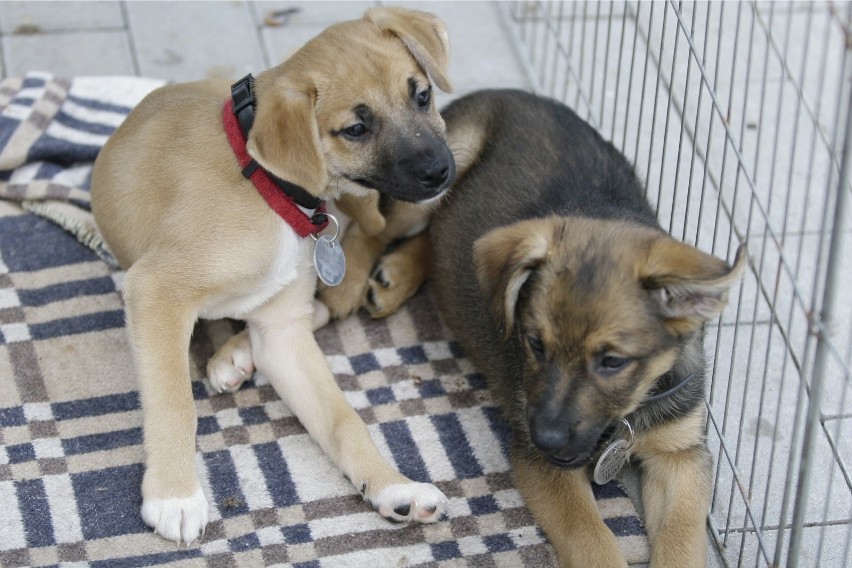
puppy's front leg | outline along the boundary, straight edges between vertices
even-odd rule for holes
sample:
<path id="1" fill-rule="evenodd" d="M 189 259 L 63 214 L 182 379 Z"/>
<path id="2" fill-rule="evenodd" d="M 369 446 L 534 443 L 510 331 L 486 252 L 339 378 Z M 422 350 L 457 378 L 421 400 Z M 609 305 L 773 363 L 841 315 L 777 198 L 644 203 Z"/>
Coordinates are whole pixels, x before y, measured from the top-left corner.
<path id="1" fill-rule="evenodd" d="M 426 280 L 431 269 L 432 259 L 432 247 L 428 231 L 424 231 L 400 244 L 396 250 L 382 257 L 370 277 L 366 308 L 374 318 L 386 317 L 397 311 L 407 299 L 413 296 Z"/>
<path id="2" fill-rule="evenodd" d="M 348 229 L 342 243 L 346 258 L 346 271 L 343 282 L 337 286 L 320 289 L 319 300 L 328 307 L 331 317 L 341 319 L 356 311 L 364 304 L 369 277 L 375 263 L 387 247 L 389 241 L 381 235 L 368 235 L 358 224 L 353 224 Z"/>
<path id="3" fill-rule="evenodd" d="M 188 350 L 196 314 L 188 302 L 178 300 L 161 285 L 163 274 L 139 261 L 127 273 L 125 284 L 126 318 L 137 371 L 144 421 L 144 439 L 146 467 L 142 485 L 143 504 L 141 514 L 145 522 L 157 533 L 170 540 L 192 542 L 201 534 L 208 521 L 208 503 L 199 483 L 195 463 L 196 416 L 190 381 Z"/>
<path id="4" fill-rule="evenodd" d="M 706 566 L 707 548 L 706 523 L 712 491 L 712 459 L 701 436 L 704 422 L 703 412 L 697 411 L 683 419 L 656 430 L 640 443 L 637 453 L 642 465 L 642 494 L 646 517 L 646 524 L 651 546 L 651 567 L 656 568 L 697 568 Z"/>
<path id="5" fill-rule="evenodd" d="M 561 566 L 568 568 L 614 568 L 627 566 L 614 535 L 604 523 L 597 508 L 587 473 L 584 469 L 561 469 L 548 463 L 541 457 L 530 455 L 528 448 L 514 447 L 511 458 L 515 478 L 519 491 L 553 546 Z"/>
<path id="6" fill-rule="evenodd" d="M 311 329 L 310 299 L 313 288 L 312 280 L 300 284 L 295 283 L 249 317 L 250 342 L 257 369 L 266 376 L 279 395 L 299 419 L 311 436 L 379 513 L 395 521 L 410 520 L 422 522 L 435 522 L 443 515 L 446 497 L 431 484 L 413 482 L 398 472 L 382 457 L 374 444 L 364 423 L 347 401 L 336 383 L 324 356 L 316 342 Z M 311 279 L 313 274 L 304 271 Z"/>

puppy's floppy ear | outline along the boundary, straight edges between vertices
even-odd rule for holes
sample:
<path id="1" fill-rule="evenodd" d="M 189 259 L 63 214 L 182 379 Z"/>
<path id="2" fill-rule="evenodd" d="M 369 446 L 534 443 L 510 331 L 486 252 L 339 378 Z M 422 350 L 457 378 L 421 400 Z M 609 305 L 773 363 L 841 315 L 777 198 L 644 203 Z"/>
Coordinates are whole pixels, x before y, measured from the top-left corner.
<path id="1" fill-rule="evenodd" d="M 446 75 L 449 64 L 449 42 L 445 24 L 434 15 L 424 12 L 394 7 L 378 7 L 367 10 L 363 18 L 372 22 L 381 29 L 390 31 L 401 39 L 419 64 L 441 90 L 448 93 L 452 92 L 453 87 Z"/>
<path id="2" fill-rule="evenodd" d="M 539 220 L 529 220 L 492 230 L 476 240 L 473 246 L 473 258 L 480 287 L 485 295 L 495 320 L 504 338 L 509 338 L 513 326 L 516 307 L 520 291 L 534 270 L 545 262 L 550 248 L 552 232 L 548 228 L 546 224 Z"/>
<path id="3" fill-rule="evenodd" d="M 311 87 L 297 87 L 282 76 L 269 80 L 262 75 L 256 81 L 257 103 L 254 124 L 249 133 L 247 144 L 247 152 L 264 168 L 281 178 L 301 186 L 313 194 L 322 190 L 327 186 L 327 173 L 315 113 L 316 91 Z"/>
<path id="4" fill-rule="evenodd" d="M 747 263 L 746 246 L 740 245 L 732 268 L 720 259 L 668 237 L 661 237 L 653 242 L 644 265 L 640 270 L 640 282 L 648 290 L 667 324 L 676 333 L 683 334 L 697 330 L 703 323 L 717 316 L 724 308 L 727 302 L 729 289 L 741 278 Z"/>

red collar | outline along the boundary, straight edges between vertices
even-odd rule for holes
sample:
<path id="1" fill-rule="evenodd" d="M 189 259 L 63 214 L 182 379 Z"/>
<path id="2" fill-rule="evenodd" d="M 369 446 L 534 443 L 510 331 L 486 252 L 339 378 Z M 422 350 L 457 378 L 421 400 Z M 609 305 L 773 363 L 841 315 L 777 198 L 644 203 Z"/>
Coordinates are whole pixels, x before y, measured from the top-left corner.
<path id="1" fill-rule="evenodd" d="M 230 98 L 223 104 L 222 117 L 224 126 L 229 142 L 246 177 L 252 182 L 269 206 L 297 232 L 301 238 L 321 232 L 328 225 L 328 216 L 319 214 L 325 213 L 325 203 L 321 202 L 317 208 L 313 218 L 305 213 L 285 190 L 274 182 L 269 173 L 257 164 L 247 152 L 246 146 L 247 140 L 240 127 L 240 123 L 234 112 L 233 102 Z M 316 219 L 321 222 L 316 223 L 311 219 Z"/>

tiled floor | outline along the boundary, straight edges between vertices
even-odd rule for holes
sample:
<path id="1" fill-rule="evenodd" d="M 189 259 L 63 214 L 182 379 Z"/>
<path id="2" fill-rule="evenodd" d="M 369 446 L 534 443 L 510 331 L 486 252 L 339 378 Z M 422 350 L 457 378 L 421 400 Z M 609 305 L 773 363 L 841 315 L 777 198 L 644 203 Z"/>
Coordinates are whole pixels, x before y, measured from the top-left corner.
<path id="1" fill-rule="evenodd" d="M 250 72 L 256 73 L 276 64 L 329 24 L 340 20 L 358 18 L 374 2 L 0 2 L 0 39 L 2 43 L 2 76 L 15 76 L 36 70 L 67 76 L 123 74 L 161 78 L 178 82 L 214 77 L 239 78 Z M 456 96 L 478 88 L 499 86 L 526 87 L 525 78 L 494 4 L 489 2 L 408 2 L 405 6 L 431 11 L 446 21 L 451 41 L 451 63 L 449 74 L 454 83 Z M 285 8 L 297 8 L 285 24 L 277 27 L 264 25 L 264 16 Z M 442 96 L 440 103 L 448 102 L 450 97 Z"/>
<path id="2" fill-rule="evenodd" d="M 620 124 L 606 114 L 610 104 L 616 109 L 618 77 L 627 74 L 629 57 L 613 69 L 603 64 L 625 45 L 621 35 L 634 42 L 639 57 L 663 62 L 664 35 L 678 33 L 675 19 L 660 27 L 662 7 L 652 16 L 647 3 L 627 20 L 622 4 L 589 4 L 551 10 L 548 14 L 578 56 L 604 70 L 601 78 L 590 71 L 571 76 L 553 64 L 543 32 L 525 37 L 534 54 L 543 54 L 555 77 L 542 73 L 543 87 L 579 84 L 585 95 L 599 95 L 570 101 L 583 114 L 584 105 L 601 110 L 597 126 L 616 141 L 626 140 L 625 152 L 644 173 L 675 233 L 709 250 L 718 232 L 748 234 L 754 272 L 744 283 L 728 316 L 707 334 L 710 354 L 718 342 L 716 395 L 710 409 L 724 421 L 727 433 L 738 432 L 727 444 L 755 448 L 754 460 L 763 460 L 768 447 L 785 449 L 796 405 L 802 400 L 798 384 L 807 321 L 803 315 L 792 325 L 771 320 L 778 306 L 790 313 L 796 292 L 809 302 L 819 261 L 812 243 L 824 224 L 821 205 L 812 201 L 826 194 L 826 180 L 803 172 L 812 163 L 828 171 L 824 163 L 799 161 L 809 148 L 807 142 L 797 145 L 777 175 L 763 168 L 786 159 L 766 156 L 773 146 L 766 140 L 813 139 L 834 130 L 836 101 L 810 105 L 819 128 L 797 131 L 789 117 L 798 92 L 764 108 L 758 87 L 769 85 L 779 92 L 785 70 L 775 64 L 778 46 L 758 45 L 748 77 L 728 61 L 740 62 L 744 47 L 726 32 L 740 28 L 738 12 L 730 9 L 717 19 L 715 12 L 706 29 L 697 25 L 693 43 L 702 46 L 703 34 L 717 39 L 724 69 L 714 87 L 722 103 L 744 111 L 727 117 L 729 130 L 741 133 L 742 163 L 753 164 L 754 191 L 748 191 L 739 168 L 724 165 L 725 153 L 715 150 L 706 161 L 724 192 L 740 186 L 740 194 L 727 197 L 733 213 L 715 224 L 697 220 L 698 207 L 687 210 L 678 176 L 693 175 L 685 160 L 661 154 L 661 145 L 646 147 L 669 116 L 661 110 L 656 124 L 640 118 L 638 99 Z M 373 2 L 0 2 L 0 72 L 4 78 L 38 70 L 65 76 L 121 74 L 163 78 L 175 82 L 214 77 L 235 78 L 273 66 L 331 22 L 359 17 Z M 511 37 L 524 29 L 508 25 L 505 7 L 491 2 L 406 2 L 406 6 L 436 12 L 447 24 L 451 42 L 450 76 L 456 87 L 454 95 L 439 94 L 439 103 L 482 87 L 530 87 L 526 67 L 514 50 Z M 830 19 L 816 17 L 812 26 L 807 2 L 777 5 L 779 14 L 796 14 L 788 37 L 781 28 L 772 33 L 793 46 L 788 73 L 803 68 L 804 99 L 818 89 L 822 56 L 815 39 L 807 66 L 800 65 L 798 52 L 807 37 L 823 39 L 833 30 Z M 825 402 L 825 425 L 818 444 L 819 459 L 829 456 L 823 471 L 837 471 L 830 456 L 833 446 L 836 459 L 852 465 L 848 438 L 851 394 L 847 380 L 834 368 L 831 394 Z M 816 479 L 811 489 L 830 505 L 827 518 L 821 510 L 809 511 L 808 523 L 818 525 L 828 519 L 839 546 L 849 546 L 849 480 L 833 473 Z M 660 64 L 675 101 L 691 99 L 695 115 L 694 134 L 685 141 L 683 152 L 695 151 L 689 140 L 711 140 L 706 128 L 713 120 L 694 110 L 698 70 L 686 75 L 683 42 L 678 60 L 668 53 L 671 74 Z M 738 494 L 730 507 L 725 495 L 714 508 L 722 526 L 729 511 L 735 527 L 743 525 L 743 502 Z M 770 513 L 781 504 L 785 463 L 775 461 L 775 487 L 765 495 Z M 732 468 L 718 452 L 718 483 L 733 493 Z M 297 8 L 283 26 L 265 26 L 264 17 L 275 10 Z M 756 25 L 767 22 L 772 8 L 760 3 L 750 12 Z M 781 254 L 795 264 L 797 273 L 788 275 L 776 259 Z M 599 43 L 609 40 L 609 49 L 581 50 L 580 41 Z M 821 536 L 817 526 L 807 530 L 806 543 L 816 543 Z M 752 464 L 736 462 L 736 468 L 747 482 Z M 772 201 L 770 195 L 792 197 L 790 206 L 782 210 L 780 197 Z M 852 285 L 848 262 L 840 283 Z M 747 549 L 747 565 L 755 565 L 756 551 Z M 693 13 L 687 4 L 681 25 L 686 26 Z M 840 335 L 849 333 L 849 321 L 840 321 Z M 773 444 L 758 447 L 757 440 L 770 438 Z M 824 566 L 832 566 L 833 556 L 823 556 Z M 638 98 L 645 85 L 626 96 Z M 831 5 L 824 5 L 820 15 L 830 14 Z M 847 219 L 846 244 L 852 242 Z M 734 382 L 731 377 L 748 377 L 748 381 Z M 754 203 L 766 211 L 750 212 Z M 841 337 L 841 349 L 852 344 Z M 775 539 L 771 527 L 765 537 Z M 792 348 L 780 349 L 787 340 Z"/>

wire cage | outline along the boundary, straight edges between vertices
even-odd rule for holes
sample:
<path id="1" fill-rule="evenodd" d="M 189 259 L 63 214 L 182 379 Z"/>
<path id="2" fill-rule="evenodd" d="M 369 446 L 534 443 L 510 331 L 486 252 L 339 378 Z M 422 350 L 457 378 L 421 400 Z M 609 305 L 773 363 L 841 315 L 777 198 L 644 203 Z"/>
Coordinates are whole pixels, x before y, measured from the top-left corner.
<path id="1" fill-rule="evenodd" d="M 710 556 L 714 566 L 852 566 L 852 393 L 850 371 L 852 353 L 852 268 L 849 159 L 852 125 L 850 106 L 852 3 L 572 2 L 501 2 L 500 11 L 535 91 L 567 103 L 633 162 L 663 227 L 677 238 L 731 261 L 739 243 L 748 243 L 749 271 L 720 318 L 708 328 L 706 347 L 711 368 L 706 404 L 708 410 L 707 437 L 714 456 L 714 493 L 707 527 L 716 552 Z"/>

